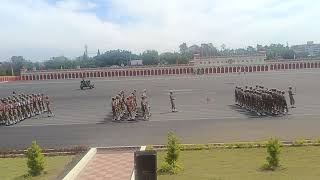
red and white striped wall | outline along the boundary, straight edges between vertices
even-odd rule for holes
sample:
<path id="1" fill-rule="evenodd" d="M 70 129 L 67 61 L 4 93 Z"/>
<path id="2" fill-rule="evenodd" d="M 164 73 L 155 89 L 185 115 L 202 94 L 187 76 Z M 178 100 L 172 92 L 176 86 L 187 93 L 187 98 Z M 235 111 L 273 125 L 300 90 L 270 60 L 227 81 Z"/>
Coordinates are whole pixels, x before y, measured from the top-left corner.
<path id="1" fill-rule="evenodd" d="M 103 78 L 126 77 L 134 77 L 139 76 L 143 77 L 152 76 L 183 75 L 193 74 L 199 72 L 202 74 L 217 74 L 222 73 L 257 72 L 288 70 L 311 69 L 320 68 L 320 60 L 308 60 L 310 61 L 302 60 L 296 61 L 290 60 L 292 61 L 278 61 L 268 62 L 264 65 L 241 65 L 237 66 L 233 65 L 219 66 L 212 66 L 198 67 L 190 65 L 164 66 L 156 66 L 150 67 L 146 66 L 142 67 L 118 68 L 117 69 L 111 68 L 80 69 L 73 69 L 38 71 L 25 72 L 21 74 L 21 80 L 46 80 L 67 79 L 90 78 Z"/>
<path id="2" fill-rule="evenodd" d="M 20 80 L 20 76 L 0 76 L 0 82 L 4 82 L 15 81 Z"/>

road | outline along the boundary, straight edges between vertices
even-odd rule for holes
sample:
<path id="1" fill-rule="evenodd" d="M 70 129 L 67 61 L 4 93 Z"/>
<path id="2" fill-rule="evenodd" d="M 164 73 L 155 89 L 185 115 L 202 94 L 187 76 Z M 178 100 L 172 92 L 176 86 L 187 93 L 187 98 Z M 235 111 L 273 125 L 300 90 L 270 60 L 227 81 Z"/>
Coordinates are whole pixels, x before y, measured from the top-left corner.
<path id="1" fill-rule="evenodd" d="M 152 144 L 164 144 L 167 131 L 175 131 L 183 143 L 201 143 L 258 140 L 263 140 L 272 137 L 279 137 L 286 140 L 298 138 L 320 138 L 320 110 L 320 98 L 318 94 L 320 89 L 319 80 L 320 71 L 314 70 L 300 71 L 287 71 L 267 73 L 221 74 L 213 76 L 157 77 L 129 79 L 122 78 L 118 79 L 93 79 L 96 89 L 79 91 L 79 80 L 46 81 L 37 81 L 4 83 L 0 85 L 0 98 L 10 95 L 13 90 L 19 93 L 42 93 L 49 94 L 53 101 L 55 117 L 51 118 L 41 115 L 35 118 L 28 119 L 14 126 L 8 127 L 0 127 L 0 148 L 24 148 L 33 140 L 37 140 L 44 148 L 79 145 L 98 146 L 110 146 Z M 233 105 L 234 86 L 256 85 L 256 84 L 271 88 L 277 88 L 285 90 L 291 85 L 297 90 L 296 103 L 297 108 L 291 109 L 289 115 L 278 117 L 259 117 L 243 110 Z M 133 123 L 124 122 L 116 123 L 111 121 L 111 115 L 110 98 L 122 89 L 129 93 L 135 88 L 139 93 L 146 88 L 150 100 L 152 115 L 150 121 L 140 121 Z M 169 108 L 169 90 L 174 90 L 178 112 L 172 114 Z"/>

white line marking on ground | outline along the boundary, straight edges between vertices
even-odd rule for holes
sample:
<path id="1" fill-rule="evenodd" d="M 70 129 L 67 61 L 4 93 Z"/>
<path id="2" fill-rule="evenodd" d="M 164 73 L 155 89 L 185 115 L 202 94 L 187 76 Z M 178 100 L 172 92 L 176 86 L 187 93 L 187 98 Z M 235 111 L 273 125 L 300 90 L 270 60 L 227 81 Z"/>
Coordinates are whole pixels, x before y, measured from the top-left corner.
<path id="1" fill-rule="evenodd" d="M 164 90 L 167 92 L 173 91 L 174 92 L 191 92 L 195 90 L 193 89 L 174 89 L 170 90 Z"/>

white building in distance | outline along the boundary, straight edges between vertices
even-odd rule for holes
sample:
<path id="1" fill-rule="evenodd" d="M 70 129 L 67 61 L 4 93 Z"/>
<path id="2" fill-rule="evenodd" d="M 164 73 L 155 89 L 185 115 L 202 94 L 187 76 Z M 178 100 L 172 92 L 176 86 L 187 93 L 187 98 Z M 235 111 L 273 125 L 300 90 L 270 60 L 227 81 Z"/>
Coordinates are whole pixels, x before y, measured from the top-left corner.
<path id="1" fill-rule="evenodd" d="M 131 66 L 142 66 L 143 65 L 143 61 L 141 60 L 131 60 L 130 63 Z"/>
<path id="2" fill-rule="evenodd" d="M 314 42 L 312 41 L 308 41 L 307 44 L 297 45 L 291 46 L 291 48 L 295 53 L 299 55 L 300 54 L 304 54 L 312 57 L 313 56 L 320 56 L 320 44 L 314 44 Z"/>

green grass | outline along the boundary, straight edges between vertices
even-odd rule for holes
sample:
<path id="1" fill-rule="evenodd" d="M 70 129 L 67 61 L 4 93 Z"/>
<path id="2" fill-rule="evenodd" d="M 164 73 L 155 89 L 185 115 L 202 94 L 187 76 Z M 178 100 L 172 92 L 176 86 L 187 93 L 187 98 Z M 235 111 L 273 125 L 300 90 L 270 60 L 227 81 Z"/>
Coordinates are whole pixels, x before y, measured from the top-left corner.
<path id="1" fill-rule="evenodd" d="M 158 179 L 161 180 L 258 180 L 311 180 L 320 179 L 320 147 L 311 146 L 305 147 L 283 147 L 280 156 L 280 161 L 281 167 L 275 171 L 265 171 L 261 170 L 262 165 L 266 162 L 266 157 L 267 155 L 266 148 L 224 149 L 201 150 L 197 151 L 181 151 L 180 162 L 183 166 L 184 170 L 176 175 L 159 175 Z M 164 160 L 165 152 L 158 152 L 158 169 Z"/>
<path id="2" fill-rule="evenodd" d="M 28 170 L 26 165 L 27 159 L 25 158 L 0 158 L 0 179 L 3 180 L 19 180 L 26 179 L 39 180 L 56 179 L 60 172 L 62 172 L 64 168 L 64 166 L 70 162 L 74 156 L 56 156 L 52 157 L 45 157 L 45 167 L 44 172 L 40 175 L 36 177 L 29 178 L 25 178 Z"/>

